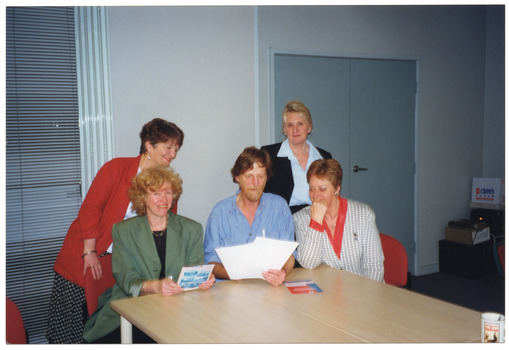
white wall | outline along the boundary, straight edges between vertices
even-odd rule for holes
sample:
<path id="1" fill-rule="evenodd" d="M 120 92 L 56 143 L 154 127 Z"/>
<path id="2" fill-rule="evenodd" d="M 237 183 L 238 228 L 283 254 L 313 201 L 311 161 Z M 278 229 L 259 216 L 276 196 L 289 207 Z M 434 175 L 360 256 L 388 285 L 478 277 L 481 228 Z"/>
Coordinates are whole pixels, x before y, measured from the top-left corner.
<path id="1" fill-rule="evenodd" d="M 269 48 L 314 54 L 319 53 L 350 57 L 395 58 L 417 59 L 419 67 L 419 91 L 417 108 L 416 273 L 420 274 L 438 271 L 438 241 L 444 237 L 444 228 L 449 220 L 468 216 L 471 178 L 483 172 L 483 150 L 486 12 L 483 7 L 390 6 L 280 7 L 113 7 L 109 8 L 109 21 L 116 156 L 137 155 L 139 146 L 138 133 L 143 123 L 157 116 L 176 122 L 186 133 L 184 145 L 173 165 L 184 179 L 184 193 L 179 205 L 179 213 L 195 219 L 204 225 L 213 204 L 237 190 L 228 173 L 235 159 L 245 146 L 270 143 L 270 101 Z"/>
<path id="2" fill-rule="evenodd" d="M 139 133 L 143 124 L 155 117 L 161 117 L 176 123 L 185 133 L 184 144 L 172 166 L 182 177 L 184 190 L 179 205 L 179 213 L 205 224 L 213 205 L 220 199 L 234 193 L 237 187 L 231 180 L 230 170 L 236 158 L 244 147 L 255 144 L 254 91 L 254 82 L 253 8 L 247 7 L 109 7 L 108 13 L 111 55 L 111 72 L 116 156 L 130 156 L 139 154 Z"/>

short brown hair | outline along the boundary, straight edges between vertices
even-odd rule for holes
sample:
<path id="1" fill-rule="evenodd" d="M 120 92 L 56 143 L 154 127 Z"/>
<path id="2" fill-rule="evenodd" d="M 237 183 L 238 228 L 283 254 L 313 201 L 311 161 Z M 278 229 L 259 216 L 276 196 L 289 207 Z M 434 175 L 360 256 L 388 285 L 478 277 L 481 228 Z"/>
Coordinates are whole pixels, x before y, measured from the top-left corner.
<path id="1" fill-rule="evenodd" d="M 234 183 L 238 183 L 235 178 L 241 175 L 247 171 L 253 169 L 255 163 L 258 163 L 261 167 L 265 167 L 266 169 L 267 178 L 272 175 L 271 168 L 272 163 L 269 154 L 264 150 L 259 149 L 253 146 L 244 149 L 237 159 L 231 171 L 232 178 Z"/>
<path id="2" fill-rule="evenodd" d="M 160 189 L 165 184 L 169 184 L 172 189 L 173 199 L 172 208 L 175 204 L 182 193 L 182 181 L 177 173 L 173 172 L 171 169 L 157 168 L 147 168 L 134 177 L 131 182 L 131 186 L 128 191 L 129 197 L 131 201 L 133 210 L 140 216 L 146 215 L 146 201 L 149 191 L 154 192 Z"/>
<path id="3" fill-rule="evenodd" d="M 180 148 L 183 144 L 184 134 L 182 130 L 175 124 L 160 118 L 155 118 L 143 126 L 139 136 L 141 140 L 140 153 L 141 154 L 147 153 L 146 144 L 147 140 L 152 146 L 154 146 L 159 143 L 166 143 L 170 141 L 174 143 Z"/>
<path id="4" fill-rule="evenodd" d="M 307 173 L 307 178 L 308 184 L 311 177 L 314 176 L 318 178 L 327 180 L 336 188 L 342 185 L 342 174 L 343 176 L 342 168 L 338 161 L 334 159 L 330 159 L 324 160 L 325 159 L 316 160 L 311 163 L 310 167 Z"/>

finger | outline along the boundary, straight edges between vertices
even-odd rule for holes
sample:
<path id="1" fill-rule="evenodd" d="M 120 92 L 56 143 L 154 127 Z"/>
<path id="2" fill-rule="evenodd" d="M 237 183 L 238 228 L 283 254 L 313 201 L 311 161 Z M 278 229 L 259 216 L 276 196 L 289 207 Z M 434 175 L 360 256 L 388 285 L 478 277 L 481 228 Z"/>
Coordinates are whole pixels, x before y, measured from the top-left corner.
<path id="1" fill-rule="evenodd" d="M 96 264 L 98 265 L 95 265 L 95 271 L 98 278 L 99 279 L 100 279 L 103 277 L 102 266 L 100 264 Z"/>
<path id="2" fill-rule="evenodd" d="M 271 284 L 273 285 L 277 285 L 278 284 L 278 280 L 277 276 L 272 273 L 266 272 L 262 274 L 265 280 Z"/>
<path id="3" fill-rule="evenodd" d="M 97 280 L 97 277 L 94 265 L 91 265 L 90 267 L 92 275 L 94 280 Z"/>
<path id="4" fill-rule="evenodd" d="M 94 265 L 94 267 L 93 271 L 95 275 L 95 279 L 98 280 L 101 278 L 102 274 L 100 269 L 100 265 Z"/>
<path id="5" fill-rule="evenodd" d="M 164 285 L 161 289 L 162 294 L 165 295 L 172 295 L 172 289 L 168 286 L 164 287 Z"/>
<path id="6" fill-rule="evenodd" d="M 183 291 L 183 288 L 177 285 L 176 287 L 172 287 L 170 290 L 170 295 L 174 295 L 178 294 Z"/>
<path id="7" fill-rule="evenodd" d="M 270 269 L 266 272 L 268 276 L 274 280 L 275 279 L 280 279 L 282 276 L 282 270 L 280 270 Z"/>
<path id="8" fill-rule="evenodd" d="M 168 285 L 168 290 L 170 290 L 172 292 L 176 292 L 181 290 L 182 288 L 179 284 L 174 282 L 175 281 L 169 281 Z"/>
<path id="9" fill-rule="evenodd" d="M 214 280 L 209 280 L 205 282 L 203 282 L 203 283 L 198 286 L 204 288 L 209 288 L 214 284 Z"/>
<path id="10" fill-rule="evenodd" d="M 160 287 L 162 292 L 167 293 L 169 293 L 171 291 L 172 285 L 172 281 L 168 279 L 164 279 L 163 281 L 162 279 L 161 287 Z"/>
<path id="11" fill-rule="evenodd" d="M 179 284 L 173 281 L 169 281 L 168 286 L 171 290 L 175 290 L 179 288 L 180 288 Z"/>
<path id="12" fill-rule="evenodd" d="M 276 286 L 280 285 L 282 283 L 276 279 L 269 279 L 271 280 L 267 280 L 271 285 Z"/>

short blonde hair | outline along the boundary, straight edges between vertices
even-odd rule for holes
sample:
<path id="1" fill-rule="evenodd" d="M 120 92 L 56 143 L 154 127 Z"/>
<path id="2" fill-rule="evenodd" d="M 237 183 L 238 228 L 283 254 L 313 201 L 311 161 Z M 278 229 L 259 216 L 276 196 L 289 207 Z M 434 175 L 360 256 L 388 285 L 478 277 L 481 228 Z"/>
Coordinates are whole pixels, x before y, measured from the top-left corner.
<path id="1" fill-rule="evenodd" d="M 129 197 L 131 201 L 133 210 L 140 216 L 146 215 L 146 202 L 149 191 L 154 192 L 160 189 L 164 184 L 169 184 L 172 189 L 173 198 L 172 209 L 182 193 L 182 181 L 178 174 L 169 169 L 161 168 L 149 168 L 142 171 L 132 179 L 131 186 L 128 191 Z"/>
<path id="2" fill-rule="evenodd" d="M 294 100 L 290 101 L 286 104 L 282 114 L 282 133 L 284 134 L 285 125 L 287 121 L 287 113 L 294 112 L 298 113 L 306 122 L 311 128 L 311 130 L 313 129 L 313 125 L 310 111 L 309 110 L 303 103 L 298 100 Z"/>

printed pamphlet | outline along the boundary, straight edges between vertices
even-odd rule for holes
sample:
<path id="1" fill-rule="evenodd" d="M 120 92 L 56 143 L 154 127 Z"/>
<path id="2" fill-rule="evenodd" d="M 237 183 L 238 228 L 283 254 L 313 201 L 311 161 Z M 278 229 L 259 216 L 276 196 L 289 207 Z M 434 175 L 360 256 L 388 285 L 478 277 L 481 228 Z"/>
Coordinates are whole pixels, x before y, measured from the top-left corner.
<path id="1" fill-rule="evenodd" d="M 198 289 L 198 285 L 208 280 L 212 272 L 214 265 L 207 264 L 209 265 L 201 265 L 189 267 L 183 267 L 182 269 L 177 283 L 185 290 L 189 290 Z"/>

